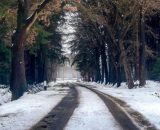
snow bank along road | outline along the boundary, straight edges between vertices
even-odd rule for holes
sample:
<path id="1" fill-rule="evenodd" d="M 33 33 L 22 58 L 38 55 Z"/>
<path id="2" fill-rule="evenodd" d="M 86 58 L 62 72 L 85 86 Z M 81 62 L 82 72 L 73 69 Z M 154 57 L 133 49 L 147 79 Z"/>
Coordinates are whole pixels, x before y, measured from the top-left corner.
<path id="1" fill-rule="evenodd" d="M 61 102 L 42 120 L 35 126 L 30 130 L 158 130 L 140 114 L 134 110 L 129 108 L 124 102 L 116 98 L 109 95 L 107 95 L 97 90 L 95 90 L 85 85 L 77 84 L 72 84 L 70 83 L 66 85 L 70 87 L 70 90 L 67 96 L 63 98 Z"/>
<path id="2" fill-rule="evenodd" d="M 0 130 L 28 130 L 34 125 L 38 122 L 46 115 L 52 110 L 52 108 L 56 106 L 68 92 L 67 87 L 66 90 L 62 92 L 60 91 L 54 90 L 51 88 L 52 90 L 44 91 L 34 94 L 26 94 L 18 100 L 7 103 L 0 106 Z"/>

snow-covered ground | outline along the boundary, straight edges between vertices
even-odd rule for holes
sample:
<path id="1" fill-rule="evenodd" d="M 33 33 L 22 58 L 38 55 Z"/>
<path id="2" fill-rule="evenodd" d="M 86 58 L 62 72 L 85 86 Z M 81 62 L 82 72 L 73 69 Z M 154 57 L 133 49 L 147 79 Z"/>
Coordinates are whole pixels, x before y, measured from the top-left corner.
<path id="1" fill-rule="evenodd" d="M 8 87 L 7 89 L 5 85 L 0 85 L 0 106 L 11 101 L 11 93 L 9 89 Z M 28 92 L 33 93 L 34 93 L 44 90 L 43 86 L 42 88 L 43 84 L 44 83 L 40 83 L 40 84 L 33 85 L 29 85 L 29 89 L 30 91 Z M 47 85 L 49 85 L 49 87 L 51 87 L 60 83 L 63 83 L 65 81 L 59 81 L 57 82 L 51 82 Z M 67 80 L 66 82 L 68 82 Z"/>
<path id="2" fill-rule="evenodd" d="M 4 104 L 1 106 L 0 107 L 0 130 L 28 130 L 34 125 L 38 122 L 52 110 L 61 100 L 67 93 L 68 92 L 68 88 L 67 87 L 65 91 L 59 91 L 57 90 L 61 89 L 58 85 L 56 89 L 56 87 L 49 88 L 49 90 L 47 91 L 42 91 L 38 93 L 34 94 L 26 94 L 18 100 Z M 63 86 L 63 90 L 65 89 Z"/>
<path id="3" fill-rule="evenodd" d="M 7 89 L 0 89 L 0 103 L 2 104 L 0 107 L 0 130 L 27 130 L 29 129 L 38 122 L 58 104 L 61 100 L 67 93 L 69 88 L 63 86 L 64 81 L 59 81 L 57 83 L 53 82 L 49 84 L 49 87 L 47 91 L 42 91 L 38 93 L 34 94 L 26 94 L 18 100 L 9 103 L 11 95 Z M 81 130 L 102 130 L 106 129 L 113 130 L 120 130 L 119 125 L 115 120 L 101 99 L 97 95 L 85 88 L 78 87 L 79 95 L 79 105 L 74 112 L 65 129 L 66 130 Z M 104 85 L 93 83 L 84 83 L 86 84 L 96 86 L 93 88 L 98 90 L 111 95 L 120 99 L 124 101 L 132 108 L 138 111 L 148 119 L 152 123 L 159 129 L 160 129 L 160 88 L 160 82 L 147 81 L 147 85 L 142 88 L 136 88 L 129 90 L 124 82 L 119 89 L 114 86 L 108 85 Z M 62 92 L 60 89 L 66 90 Z"/>
<path id="4" fill-rule="evenodd" d="M 79 94 L 79 99 L 80 99 L 78 108 L 74 111 L 73 116 L 72 116 L 64 130 L 120 130 L 119 124 L 117 123 L 107 108 L 101 99 L 95 94 L 89 90 L 85 88 L 79 87 L 78 88 Z"/>
<path id="5" fill-rule="evenodd" d="M 9 92 L 9 88 L 3 88 L 5 89 L 0 88 L 0 106 L 5 103 L 9 102 L 11 99 L 11 93 Z"/>
<path id="6" fill-rule="evenodd" d="M 160 92 L 160 83 L 158 82 L 151 81 L 147 81 L 147 85 L 145 87 L 141 88 L 137 88 L 130 90 L 128 89 L 126 84 L 124 82 L 119 89 L 114 86 L 108 85 L 102 85 L 94 83 L 84 83 L 86 84 L 96 86 L 96 88 L 93 88 L 103 92 L 111 95 L 120 99 L 124 101 L 132 108 L 138 111 L 143 115 L 153 124 L 159 129 L 160 129 Z"/>

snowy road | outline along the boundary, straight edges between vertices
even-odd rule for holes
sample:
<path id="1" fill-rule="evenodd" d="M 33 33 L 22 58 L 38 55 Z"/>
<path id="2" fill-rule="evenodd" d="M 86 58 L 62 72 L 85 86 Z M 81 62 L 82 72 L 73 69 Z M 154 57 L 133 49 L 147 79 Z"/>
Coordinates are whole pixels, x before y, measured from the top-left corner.
<path id="1" fill-rule="evenodd" d="M 70 87 L 70 90 L 68 94 L 48 115 L 31 129 L 32 130 L 45 130 L 43 129 L 50 130 L 77 130 L 122 130 L 121 126 L 119 124 L 114 118 L 101 98 L 96 94 L 88 89 L 79 86 L 74 84 L 66 84 L 66 86 Z"/>
<path id="2" fill-rule="evenodd" d="M 68 94 L 61 100 L 61 102 L 48 113 L 43 120 L 42 120 L 29 130 L 45 130 L 43 129 L 48 130 L 63 130 L 63 129 L 67 123 L 74 111 L 78 104 L 78 93 L 76 89 L 70 85 L 69 87 L 70 87 Z M 67 83 L 66 86 L 68 86 Z M 61 91 L 63 91 L 62 89 Z"/>
<path id="3" fill-rule="evenodd" d="M 79 104 L 78 108 L 74 111 L 73 116 L 72 116 L 64 130 L 101 130 L 121 130 L 120 126 L 116 121 L 105 105 L 104 103 L 96 94 L 85 88 L 79 87 L 77 87 L 79 94 Z"/>
<path id="4" fill-rule="evenodd" d="M 4 104 L 5 105 L 0 106 L 0 130 L 60 130 L 159 130 L 152 126 L 149 121 L 143 120 L 143 114 L 142 116 L 134 110 L 129 108 L 124 101 L 121 100 L 102 92 L 101 92 L 92 86 L 88 86 L 83 84 L 63 83 L 65 84 L 60 84 L 56 86 L 53 86 L 46 91 L 43 91 L 36 94 L 28 94 L 23 96 L 23 97 L 16 101 Z"/>
<path id="5" fill-rule="evenodd" d="M 86 85 L 69 83 L 67 83 L 63 85 L 66 86 L 70 88 L 70 90 L 67 96 L 42 120 L 35 126 L 30 130 L 43 130 L 44 128 L 48 130 L 79 130 L 107 130 L 105 129 L 112 130 L 139 130 L 141 129 L 138 124 L 133 121 L 131 117 L 127 114 L 126 115 L 127 112 L 114 101 L 115 99 L 112 99 L 104 94 L 100 92 L 87 87 Z M 157 129 L 153 129 L 151 130 L 155 130 Z"/>

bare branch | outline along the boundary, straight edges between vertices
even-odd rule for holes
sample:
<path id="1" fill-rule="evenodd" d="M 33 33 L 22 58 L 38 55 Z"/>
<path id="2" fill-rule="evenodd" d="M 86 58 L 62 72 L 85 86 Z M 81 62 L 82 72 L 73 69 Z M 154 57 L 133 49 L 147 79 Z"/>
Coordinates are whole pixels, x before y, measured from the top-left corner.
<path id="1" fill-rule="evenodd" d="M 26 21 L 26 26 L 27 32 L 29 30 L 36 20 L 39 14 L 44 7 L 45 9 L 45 6 L 52 0 L 44 0 L 37 8 L 33 13 Z"/>

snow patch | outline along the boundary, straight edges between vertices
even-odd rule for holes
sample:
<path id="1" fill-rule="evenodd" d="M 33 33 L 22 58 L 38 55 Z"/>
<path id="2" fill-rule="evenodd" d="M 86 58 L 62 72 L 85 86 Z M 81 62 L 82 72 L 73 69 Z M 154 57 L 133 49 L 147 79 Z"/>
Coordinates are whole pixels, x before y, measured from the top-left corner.
<path id="1" fill-rule="evenodd" d="M 3 88 L 5 89 L 0 88 L 0 105 L 4 105 L 2 104 L 7 103 L 11 101 L 11 94 L 9 90 L 9 88 Z"/>

